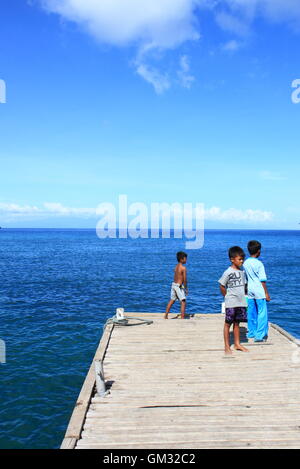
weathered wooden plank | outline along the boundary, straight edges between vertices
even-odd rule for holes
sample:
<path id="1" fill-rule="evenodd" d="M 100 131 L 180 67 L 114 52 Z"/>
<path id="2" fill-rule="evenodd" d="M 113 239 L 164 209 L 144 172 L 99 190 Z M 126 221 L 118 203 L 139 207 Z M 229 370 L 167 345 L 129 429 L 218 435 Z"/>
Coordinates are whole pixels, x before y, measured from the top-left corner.
<path id="1" fill-rule="evenodd" d="M 174 442 L 168 442 L 168 449 L 216 449 L 229 448 L 236 449 L 234 448 L 243 449 L 267 449 L 280 448 L 299 449 L 299 440 L 288 440 L 272 441 L 266 440 L 262 442 L 258 441 L 253 442 L 220 440 L 221 441 L 212 443 L 208 440 L 204 441 L 191 441 L 188 443 L 182 443 L 178 437 Z M 159 443 L 155 444 L 151 442 L 144 442 L 141 444 L 136 442 L 127 444 L 121 444 L 115 443 L 113 447 L 115 449 L 151 449 L 166 449 L 166 445 Z M 78 449 L 112 449 L 111 443 L 107 444 L 99 443 L 84 443 L 78 442 Z"/>
<path id="2" fill-rule="evenodd" d="M 298 438 L 300 431 L 299 426 L 291 425 L 260 425 L 259 427 L 256 425 L 247 425 L 240 426 L 236 424 L 229 425 L 225 423 L 221 426 L 217 423 L 213 425 L 194 424 L 190 422 L 186 429 L 186 433 L 190 434 L 193 438 L 200 435 L 204 435 L 212 433 L 219 438 L 224 437 L 224 433 L 228 436 L 232 433 L 239 434 L 239 439 L 244 437 L 251 438 L 256 437 L 260 438 L 267 434 L 270 439 L 271 435 L 277 438 L 280 434 L 282 434 L 289 438 L 291 433 L 295 434 Z M 166 432 L 169 434 L 180 433 L 182 429 L 182 425 L 177 424 L 153 425 L 148 421 L 144 426 L 139 422 L 139 437 L 155 434 L 160 438 L 164 438 L 159 434 Z M 103 431 L 103 427 L 95 429 L 95 427 L 91 426 L 82 430 L 82 438 L 104 438 Z M 124 439 L 125 443 L 127 438 L 136 433 L 136 426 L 125 426 L 119 427 L 118 434 L 120 436 L 120 440 Z M 105 438 L 115 434 L 115 429 L 110 429 L 108 432 L 105 428 Z"/>
<path id="3" fill-rule="evenodd" d="M 227 439 L 234 441 L 257 441 L 263 439 L 278 441 L 279 440 L 296 440 L 299 436 L 299 430 L 287 430 L 281 431 L 277 428 L 274 430 L 252 430 L 249 428 L 244 431 L 239 429 L 230 428 L 220 429 L 215 428 L 210 430 L 202 429 L 190 429 L 186 426 L 185 435 L 186 441 L 193 440 L 207 440 L 211 442 L 223 440 L 225 434 Z M 178 438 L 178 431 L 180 435 L 182 430 L 177 430 L 173 427 L 169 427 L 168 431 L 163 432 L 156 429 L 141 428 L 132 430 L 128 429 L 124 432 L 120 428 L 118 432 L 118 442 L 125 444 L 130 441 L 135 442 L 144 442 L 151 441 L 154 443 L 158 443 L 174 441 Z M 102 429 L 102 432 L 95 433 L 83 431 L 82 438 L 92 442 L 111 442 L 111 438 L 115 438 L 115 432 Z"/>
<path id="4" fill-rule="evenodd" d="M 61 445 L 60 449 L 74 449 L 78 439 L 79 438 L 65 437 Z"/>
<path id="5" fill-rule="evenodd" d="M 144 423 L 151 425 L 160 425 L 180 423 L 187 424 L 186 423 L 208 425 L 209 423 L 216 424 L 225 423 L 229 425 L 239 423 L 244 425 L 248 424 L 249 425 L 266 425 L 266 417 L 267 419 L 267 425 L 293 425 L 300 426 L 299 416 L 295 418 L 295 413 L 284 414 L 284 413 L 279 414 L 276 418 L 264 413 L 261 418 L 257 418 L 257 412 L 242 415 L 231 412 L 224 413 L 225 418 L 220 418 L 219 413 L 205 414 L 187 414 L 181 413 L 167 416 L 155 415 L 145 415 L 137 417 L 133 417 L 131 411 L 126 418 L 124 416 L 119 418 L 117 414 L 113 413 L 103 417 L 99 415 L 97 416 L 87 418 L 84 424 L 84 428 L 95 427 L 100 422 L 104 422 L 111 427 L 117 427 L 121 425 L 128 426 L 136 426 L 137 422 L 142 425 Z"/>
<path id="6" fill-rule="evenodd" d="M 92 364 L 89 370 L 79 395 L 66 432 L 65 437 L 62 443 L 61 449 L 71 449 L 75 447 L 77 441 L 80 437 L 85 418 L 95 385 L 95 377 L 94 360 L 100 360 L 104 358 L 105 353 L 113 329 L 113 325 L 106 326 L 106 328 L 100 342 Z"/>
<path id="7" fill-rule="evenodd" d="M 136 327 L 115 327 L 111 335 L 104 362 L 105 379 L 110 382 L 110 394 L 104 398 L 90 397 L 87 414 L 80 431 L 81 438 L 77 441 L 76 448 L 177 448 L 265 448 L 300 448 L 300 366 L 291 359 L 296 340 L 279 328 L 271 326 L 268 343 L 250 345 L 245 338 L 246 327 L 241 326 L 242 338 L 249 350 L 248 354 L 234 351 L 231 359 L 224 359 L 222 339 L 223 315 L 196 315 L 190 320 L 164 320 L 162 314 L 128 313 L 128 316 L 141 317 L 154 320 L 153 324 Z"/>

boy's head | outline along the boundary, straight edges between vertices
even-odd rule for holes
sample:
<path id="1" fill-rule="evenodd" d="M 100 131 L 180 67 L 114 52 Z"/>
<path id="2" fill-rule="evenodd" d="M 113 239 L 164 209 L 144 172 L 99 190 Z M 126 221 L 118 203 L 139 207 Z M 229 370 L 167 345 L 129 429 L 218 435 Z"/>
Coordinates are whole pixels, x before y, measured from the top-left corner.
<path id="1" fill-rule="evenodd" d="M 252 240 L 248 242 L 248 245 L 247 245 L 250 256 L 254 256 L 258 257 L 260 255 L 261 249 L 261 244 L 259 241 L 255 240 Z"/>
<path id="2" fill-rule="evenodd" d="M 177 252 L 176 257 L 177 255 L 177 261 L 183 264 L 185 264 L 187 259 L 187 254 L 185 252 L 179 251 L 181 252 Z"/>
<path id="3" fill-rule="evenodd" d="M 234 246 L 230 248 L 228 252 L 229 258 L 231 260 L 232 264 L 236 266 L 237 268 L 241 267 L 243 263 L 245 258 L 245 254 L 243 250 L 243 249 L 238 246 Z"/>

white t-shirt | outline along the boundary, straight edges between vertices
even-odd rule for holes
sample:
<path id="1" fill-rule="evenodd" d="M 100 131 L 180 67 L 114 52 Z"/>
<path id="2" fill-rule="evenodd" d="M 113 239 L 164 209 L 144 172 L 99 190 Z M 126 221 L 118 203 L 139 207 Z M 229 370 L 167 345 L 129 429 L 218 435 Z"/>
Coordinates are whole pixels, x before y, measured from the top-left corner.
<path id="1" fill-rule="evenodd" d="M 247 303 L 245 295 L 245 287 L 247 280 L 244 270 L 236 269 L 230 266 L 223 274 L 218 282 L 226 288 L 227 292 L 225 298 L 225 308 L 243 307 L 247 307 Z"/>

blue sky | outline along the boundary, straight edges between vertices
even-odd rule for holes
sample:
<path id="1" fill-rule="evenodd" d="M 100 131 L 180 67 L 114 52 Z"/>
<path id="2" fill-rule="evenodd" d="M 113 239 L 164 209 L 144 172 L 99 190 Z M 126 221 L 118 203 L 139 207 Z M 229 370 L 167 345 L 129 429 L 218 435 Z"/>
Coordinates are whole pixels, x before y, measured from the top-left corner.
<path id="1" fill-rule="evenodd" d="M 0 78 L 6 83 L 6 102 L 0 104 L 0 156 L 1 162 L 0 225 L 10 227 L 95 227 L 97 219 L 95 208 L 103 202 L 117 203 L 119 194 L 127 194 L 129 202 L 205 203 L 207 228 L 270 228 L 297 229 L 300 221 L 299 192 L 300 105 L 292 102 L 292 82 L 299 77 L 300 3 L 295 0 L 171 0 L 152 0 L 151 4 L 139 0 L 44 0 L 3 0 L 1 4 L 0 53 Z"/>

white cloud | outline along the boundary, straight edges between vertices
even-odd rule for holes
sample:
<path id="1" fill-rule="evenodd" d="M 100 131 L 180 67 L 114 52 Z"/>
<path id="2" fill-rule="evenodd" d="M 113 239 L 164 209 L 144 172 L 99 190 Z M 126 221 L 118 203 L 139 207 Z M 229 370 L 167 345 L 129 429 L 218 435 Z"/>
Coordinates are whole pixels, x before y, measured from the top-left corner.
<path id="1" fill-rule="evenodd" d="M 189 89 L 194 81 L 195 81 L 195 77 L 190 74 L 190 66 L 188 57 L 185 55 L 180 57 L 180 68 L 177 73 L 181 85 L 185 88 Z"/>
<path id="2" fill-rule="evenodd" d="M 71 216 L 81 218 L 95 218 L 99 217 L 99 207 L 85 208 L 71 207 L 65 206 L 60 203 L 53 203 L 45 202 L 41 207 L 26 205 L 21 205 L 13 203 L 0 203 L 0 213 L 2 217 L 8 217 L 11 219 L 37 219 L 57 217 L 67 217 Z M 224 210 L 218 207 L 212 207 L 204 210 L 204 214 L 205 220 L 211 220 L 225 222 L 267 222 L 273 220 L 273 213 L 268 211 L 248 209 L 244 210 L 232 208 Z"/>
<path id="3" fill-rule="evenodd" d="M 300 21 L 300 4 L 299 0 L 261 0 L 262 5 L 264 14 L 270 19 L 276 21 L 288 21 L 292 24 Z"/>
<path id="4" fill-rule="evenodd" d="M 224 11 L 216 13 L 215 19 L 217 23 L 223 30 L 228 31 L 237 35 L 238 36 L 245 36 L 249 34 L 249 22 L 244 17 L 241 19 Z"/>
<path id="5" fill-rule="evenodd" d="M 249 23 L 257 16 L 262 16 L 271 21 L 283 22 L 300 23 L 300 0 L 153 0 L 149 1 L 137 0 L 39 0 L 46 10 L 61 15 L 64 19 L 75 22 L 101 42 L 116 45 L 127 45 L 131 43 L 138 43 L 140 47 L 145 45 L 167 49 L 175 47 L 189 40 L 194 40 L 200 38 L 198 19 L 203 9 L 209 10 L 215 15 L 217 23 L 224 29 L 242 35 L 248 32 Z"/>
<path id="6" fill-rule="evenodd" d="M 13 218 L 30 217 L 36 218 L 41 218 L 55 216 L 75 216 L 84 217 L 97 216 L 96 208 L 76 208 L 63 206 L 61 203 L 44 203 L 41 207 L 26 205 L 21 205 L 13 203 L 0 203 L 0 214 L 3 216 L 8 216 Z"/>
<path id="7" fill-rule="evenodd" d="M 0 79 L 0 103 L 5 104 L 6 102 L 6 84 L 4 80 L 2 79 Z"/>
<path id="8" fill-rule="evenodd" d="M 280 22 L 288 20 L 300 20 L 300 4 L 299 0 L 222 0 L 222 2 L 225 1 L 231 9 L 236 11 L 238 10 L 249 18 L 253 17 L 252 18 L 256 15 L 261 15 L 272 21 L 280 21 Z"/>
<path id="9" fill-rule="evenodd" d="M 167 72 L 161 72 L 157 66 L 150 64 L 149 54 L 155 50 L 166 50 L 173 49 L 186 41 L 199 39 L 200 35 L 197 26 L 197 18 L 195 12 L 195 8 L 202 0 L 153 0 L 149 1 L 133 0 L 43 0 L 43 5 L 48 11 L 60 14 L 63 18 L 77 23 L 99 41 L 117 46 L 135 45 L 137 49 L 137 56 L 134 63 L 138 74 L 154 87 L 157 94 L 161 94 L 171 87 L 171 80 Z M 180 82 L 184 87 L 188 87 L 193 79 L 182 71 L 182 78 Z"/>
<path id="10" fill-rule="evenodd" d="M 48 10 L 59 14 L 68 20 L 74 21 L 82 26 L 101 42 L 118 45 L 122 45 L 138 41 L 144 44 L 152 44 L 157 47 L 166 48 L 173 47 L 187 40 L 193 40 L 198 38 L 199 34 L 195 26 L 196 18 L 194 14 L 194 8 L 202 0 L 153 0 L 149 1 L 133 0 L 43 0 L 43 4 Z"/>
<path id="11" fill-rule="evenodd" d="M 271 181 L 279 181 L 286 180 L 286 177 L 277 172 L 267 171 L 261 171 L 259 174 L 260 179 Z"/>
<path id="12" fill-rule="evenodd" d="M 243 210 L 232 208 L 224 210 L 218 207 L 214 207 L 205 210 L 205 220 L 210 220 L 228 222 L 267 222 L 273 220 L 273 213 L 269 211 L 256 210 L 250 209 Z"/>
<path id="13" fill-rule="evenodd" d="M 60 216 L 85 216 L 83 217 L 90 216 L 95 216 L 96 214 L 96 209 L 94 208 L 75 208 L 63 206 L 61 203 L 45 203 L 43 204 L 44 208 L 44 213 L 55 214 L 53 215 Z"/>
<path id="14" fill-rule="evenodd" d="M 35 214 L 40 212 L 39 208 L 35 206 L 24 205 L 22 206 L 18 204 L 12 203 L 0 203 L 0 213 L 9 213 L 18 215 L 27 214 Z"/>
<path id="15" fill-rule="evenodd" d="M 241 43 L 235 40 L 231 40 L 227 42 L 222 46 L 222 48 L 223 50 L 229 52 L 234 52 L 240 49 L 242 45 Z"/>
<path id="16" fill-rule="evenodd" d="M 160 94 L 169 89 L 173 82 L 169 73 L 161 72 L 158 67 L 150 64 L 149 53 L 154 50 L 173 50 L 188 41 L 194 41 L 200 38 L 199 19 L 203 10 L 209 10 L 215 17 L 217 24 L 224 30 L 239 37 L 246 37 L 251 30 L 251 24 L 256 16 L 262 16 L 270 21 L 281 22 L 285 21 L 296 27 L 300 27 L 300 0 L 148 0 L 39 0 L 47 11 L 58 14 L 66 20 L 76 23 L 100 42 L 116 46 L 134 45 L 136 49 L 136 55 L 135 64 L 137 73 L 154 87 L 155 91 Z M 188 89 L 194 80 L 187 70 L 188 65 L 183 63 L 178 73 L 180 85 Z M 240 43 L 233 39 L 224 44 L 223 49 L 229 51 L 235 51 L 240 47 Z"/>
<path id="17" fill-rule="evenodd" d="M 153 67 L 151 67 L 145 64 L 141 64 L 137 66 L 137 73 L 141 76 L 148 82 L 153 85 L 154 88 L 157 94 L 161 94 L 165 91 L 170 88 L 170 81 L 167 75 L 168 74 L 163 74 L 157 69 Z"/>
<path id="18" fill-rule="evenodd" d="M 236 30 L 234 31 L 238 34 L 242 32 L 244 27 L 246 32 L 255 17 L 263 17 L 269 21 L 278 23 L 287 22 L 294 28 L 299 29 L 300 25 L 300 4 L 299 0 L 218 0 L 218 6 L 229 8 L 231 20 L 229 18 L 227 24 L 229 30 L 232 27 L 231 31 Z M 224 16 L 224 25 L 226 30 L 226 21 Z M 225 10 L 224 13 L 226 15 Z"/>

